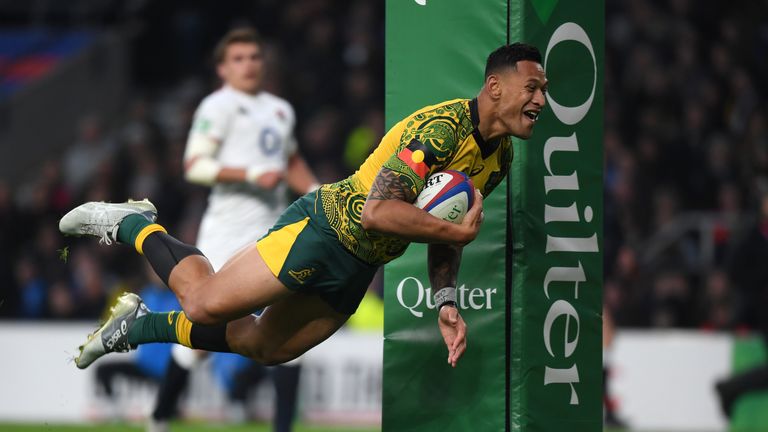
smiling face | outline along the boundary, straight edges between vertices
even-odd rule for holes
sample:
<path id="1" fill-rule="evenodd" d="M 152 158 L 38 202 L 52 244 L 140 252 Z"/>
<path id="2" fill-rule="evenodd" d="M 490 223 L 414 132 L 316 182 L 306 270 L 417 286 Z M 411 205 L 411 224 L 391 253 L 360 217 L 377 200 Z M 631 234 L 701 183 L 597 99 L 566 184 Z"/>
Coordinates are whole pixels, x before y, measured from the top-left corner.
<path id="1" fill-rule="evenodd" d="M 543 68 L 539 62 L 524 60 L 516 62 L 516 68 L 508 67 L 488 77 L 487 82 L 490 90 L 496 101 L 498 121 L 502 123 L 506 133 L 526 140 L 532 135 L 534 126 L 542 109 L 546 103 L 545 95 L 548 83 Z"/>
<path id="2" fill-rule="evenodd" d="M 236 89 L 246 93 L 255 94 L 260 88 L 263 76 L 263 59 L 260 47 L 258 44 L 246 42 L 236 42 L 227 46 L 223 57 L 217 68 L 218 75 L 225 83 Z"/>

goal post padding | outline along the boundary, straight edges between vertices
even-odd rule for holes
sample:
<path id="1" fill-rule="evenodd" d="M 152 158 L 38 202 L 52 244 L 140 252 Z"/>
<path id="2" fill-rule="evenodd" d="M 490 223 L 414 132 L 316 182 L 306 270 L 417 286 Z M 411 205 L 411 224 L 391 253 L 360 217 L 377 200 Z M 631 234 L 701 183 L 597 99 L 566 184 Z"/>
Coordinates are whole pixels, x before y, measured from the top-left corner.
<path id="1" fill-rule="evenodd" d="M 459 277 L 459 301 L 469 328 L 468 350 L 455 369 L 446 364 L 447 352 L 437 328 L 432 293 L 426 270 L 426 246 L 412 244 L 404 256 L 385 267 L 385 307 L 383 393 L 383 431 L 535 431 L 568 430 L 577 432 L 601 430 L 601 411 L 602 161 L 602 2 L 538 2 L 538 11 L 527 1 L 402 0 L 386 2 L 386 123 L 388 127 L 422 106 L 457 97 L 474 98 L 482 84 L 486 55 L 509 40 L 533 43 L 545 54 L 550 37 L 561 22 L 576 21 L 590 38 L 598 74 L 589 105 L 584 102 L 592 93 L 593 64 L 591 54 L 580 42 L 566 40 L 553 46 L 547 67 L 552 83 L 551 94 L 571 123 L 575 118 L 568 107 L 585 106 L 586 113 L 580 121 L 565 125 L 549 107 L 545 109 L 533 140 L 515 142 L 515 158 L 509 179 L 484 201 L 486 218 L 480 236 L 465 249 Z M 586 248 L 594 235 L 598 251 L 561 251 L 560 247 Z M 562 182 L 576 171 L 578 188 Z M 545 214 L 547 208 L 563 208 Z M 548 238 L 555 242 L 548 250 Z"/>

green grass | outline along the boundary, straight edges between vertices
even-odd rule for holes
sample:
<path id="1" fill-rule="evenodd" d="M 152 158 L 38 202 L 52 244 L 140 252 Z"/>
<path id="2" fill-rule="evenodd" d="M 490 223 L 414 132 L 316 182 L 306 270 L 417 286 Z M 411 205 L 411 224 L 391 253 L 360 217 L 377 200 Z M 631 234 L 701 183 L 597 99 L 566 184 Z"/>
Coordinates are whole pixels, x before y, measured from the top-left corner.
<path id="1" fill-rule="evenodd" d="M 140 424 L 119 423 L 109 424 L 104 423 L 84 424 L 26 424 L 0 423 L 0 432 L 45 432 L 49 431 L 64 432 L 144 432 L 144 426 Z M 218 431 L 235 432 L 271 432 L 270 424 L 260 423 L 232 424 L 226 423 L 179 423 L 171 424 L 170 432 L 214 432 Z M 353 428 L 337 426 L 312 426 L 297 424 L 294 428 L 294 432 L 379 432 L 379 428 Z"/>
<path id="2" fill-rule="evenodd" d="M 607 428 L 602 431 L 604 432 L 667 432 L 669 431 L 657 430 L 637 430 L 631 429 L 611 428 Z M 727 431 L 722 431 L 725 432 Z"/>

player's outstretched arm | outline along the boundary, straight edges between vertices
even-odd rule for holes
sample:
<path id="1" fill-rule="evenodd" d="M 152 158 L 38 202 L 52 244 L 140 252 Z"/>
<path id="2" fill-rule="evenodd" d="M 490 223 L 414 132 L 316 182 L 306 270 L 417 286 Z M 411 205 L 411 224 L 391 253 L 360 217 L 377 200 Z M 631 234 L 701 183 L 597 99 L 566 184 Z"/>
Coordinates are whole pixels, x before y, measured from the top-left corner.
<path id="1" fill-rule="evenodd" d="M 438 326 L 448 350 L 448 362 L 454 368 L 466 349 L 467 345 L 466 332 L 466 325 L 459 312 L 456 297 L 457 276 L 461 259 L 462 248 L 454 246 L 437 244 L 429 244 L 428 249 L 428 268 L 431 285 L 435 294 L 435 302 L 438 309 Z"/>
<path id="2" fill-rule="evenodd" d="M 436 243 L 463 246 L 475 239 L 479 231 L 482 220 L 482 197 L 479 191 L 475 191 L 475 204 L 468 212 L 461 224 L 456 224 L 442 220 L 413 205 L 417 195 L 416 188 L 412 180 L 406 175 L 383 167 L 375 178 L 362 212 L 361 222 L 364 229 L 395 235 L 410 241 L 426 243 Z"/>

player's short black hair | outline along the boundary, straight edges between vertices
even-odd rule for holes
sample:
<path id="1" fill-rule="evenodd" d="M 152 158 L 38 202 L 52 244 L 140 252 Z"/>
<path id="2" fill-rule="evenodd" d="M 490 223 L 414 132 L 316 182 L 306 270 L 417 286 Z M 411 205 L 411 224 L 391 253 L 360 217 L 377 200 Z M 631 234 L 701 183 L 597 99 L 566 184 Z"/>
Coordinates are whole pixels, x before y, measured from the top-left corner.
<path id="1" fill-rule="evenodd" d="M 518 61 L 533 61 L 538 63 L 542 62 L 541 54 L 537 47 L 528 44 L 520 43 L 514 43 L 507 45 L 503 45 L 491 53 L 488 57 L 486 65 L 485 74 L 486 79 L 491 74 L 499 71 L 502 69 L 509 67 L 516 69 L 516 65 Z"/>

